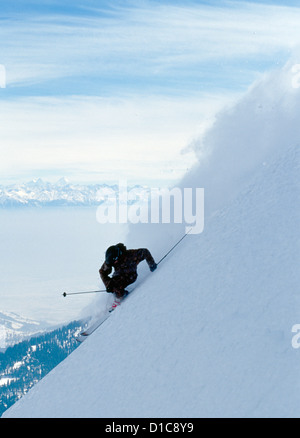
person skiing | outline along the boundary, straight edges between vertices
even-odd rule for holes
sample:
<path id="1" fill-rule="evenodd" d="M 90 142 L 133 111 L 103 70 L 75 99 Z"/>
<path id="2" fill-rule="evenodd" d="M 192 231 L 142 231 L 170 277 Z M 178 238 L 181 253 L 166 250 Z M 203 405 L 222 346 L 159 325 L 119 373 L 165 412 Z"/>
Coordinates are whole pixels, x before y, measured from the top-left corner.
<path id="1" fill-rule="evenodd" d="M 125 288 L 136 281 L 138 275 L 137 272 L 137 266 L 141 261 L 146 260 L 152 273 L 157 267 L 157 265 L 149 250 L 145 248 L 135 249 L 127 249 L 123 243 L 119 243 L 116 245 L 110 246 L 106 251 L 104 262 L 99 270 L 100 276 L 106 288 L 106 292 L 114 293 L 117 298 L 122 298 L 128 294 Z M 114 271 L 112 277 L 110 277 L 113 267 Z"/>

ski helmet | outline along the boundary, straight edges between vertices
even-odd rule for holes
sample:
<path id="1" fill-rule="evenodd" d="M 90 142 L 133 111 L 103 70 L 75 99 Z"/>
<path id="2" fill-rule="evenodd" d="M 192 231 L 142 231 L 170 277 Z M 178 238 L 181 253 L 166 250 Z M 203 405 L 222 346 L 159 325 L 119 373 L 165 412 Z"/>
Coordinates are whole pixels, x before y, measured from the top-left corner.
<path id="1" fill-rule="evenodd" d="M 126 249 L 126 248 L 123 244 L 119 243 L 120 244 L 114 245 L 109 247 L 106 252 L 105 259 L 107 265 L 112 265 L 123 253 Z"/>

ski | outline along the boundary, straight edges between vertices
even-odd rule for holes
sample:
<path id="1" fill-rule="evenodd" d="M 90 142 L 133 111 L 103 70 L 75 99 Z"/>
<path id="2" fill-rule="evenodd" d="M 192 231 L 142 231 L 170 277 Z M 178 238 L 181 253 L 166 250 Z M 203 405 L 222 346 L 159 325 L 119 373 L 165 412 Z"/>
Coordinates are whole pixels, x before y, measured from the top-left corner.
<path id="1" fill-rule="evenodd" d="M 79 343 L 81 343 L 89 336 L 99 327 L 106 321 L 114 310 L 128 297 L 129 293 L 120 300 L 121 299 L 115 299 L 108 311 L 106 311 L 104 315 L 103 315 L 99 318 L 91 325 L 86 329 L 84 331 L 80 332 L 76 339 Z"/>
<path id="2" fill-rule="evenodd" d="M 108 311 L 93 324 L 87 328 L 87 329 L 80 333 L 79 334 L 76 338 L 76 342 L 77 341 L 81 343 L 82 342 L 97 329 L 100 325 L 104 323 L 104 322 L 110 315 L 111 311 Z"/>

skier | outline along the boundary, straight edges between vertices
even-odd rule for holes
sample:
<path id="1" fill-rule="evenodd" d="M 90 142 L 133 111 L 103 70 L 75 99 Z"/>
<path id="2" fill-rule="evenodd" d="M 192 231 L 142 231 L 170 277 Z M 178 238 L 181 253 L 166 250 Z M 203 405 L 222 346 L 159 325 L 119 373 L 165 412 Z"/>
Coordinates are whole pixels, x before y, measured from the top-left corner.
<path id="1" fill-rule="evenodd" d="M 108 292 L 114 293 L 119 300 L 129 293 L 124 288 L 133 283 L 137 280 L 137 267 L 140 262 L 146 260 L 152 273 L 157 267 L 157 266 L 149 250 L 145 248 L 128 250 L 124 244 L 120 243 L 116 245 L 110 246 L 107 250 L 105 256 L 105 261 L 99 270 L 100 276 Z M 115 268 L 112 277 L 108 276 L 112 273 L 112 268 Z"/>

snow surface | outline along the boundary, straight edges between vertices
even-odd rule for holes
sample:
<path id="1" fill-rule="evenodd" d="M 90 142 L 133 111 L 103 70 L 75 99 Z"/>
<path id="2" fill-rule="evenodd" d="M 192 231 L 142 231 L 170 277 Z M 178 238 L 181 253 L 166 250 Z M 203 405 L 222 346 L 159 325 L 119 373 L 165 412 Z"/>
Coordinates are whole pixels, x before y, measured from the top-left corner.
<path id="1" fill-rule="evenodd" d="M 98 330 L 6 412 L 2 417 L 182 417 L 299 417 L 300 387 L 299 372 L 300 350 L 292 348 L 292 325 L 300 323 L 299 306 L 299 150 L 300 129 L 298 121 L 300 110 L 300 90 L 291 86 L 291 66 L 287 65 L 282 71 L 275 72 L 254 86 L 236 106 L 221 112 L 202 144 L 196 144 L 200 164 L 182 181 L 183 186 L 204 187 L 206 191 L 205 231 L 199 235 L 190 235 L 166 258 L 155 272 L 146 276 L 133 293 Z M 154 227 L 146 226 L 133 226 L 128 237 L 129 246 L 149 246 L 157 260 L 176 240 L 182 230 L 168 225 Z M 140 271 L 142 278 L 147 271 L 144 265 Z M 103 302 L 96 298 L 93 308 Z"/>

